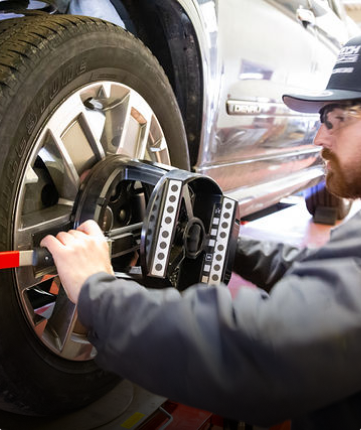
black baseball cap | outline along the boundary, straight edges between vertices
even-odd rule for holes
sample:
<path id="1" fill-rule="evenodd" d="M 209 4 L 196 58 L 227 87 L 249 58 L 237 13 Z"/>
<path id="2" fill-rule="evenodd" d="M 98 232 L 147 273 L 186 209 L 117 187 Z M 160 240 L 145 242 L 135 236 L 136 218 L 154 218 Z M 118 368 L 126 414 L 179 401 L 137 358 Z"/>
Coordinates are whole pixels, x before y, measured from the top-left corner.
<path id="1" fill-rule="evenodd" d="M 310 95 L 287 94 L 283 95 L 283 101 L 290 109 L 301 112 L 308 113 L 317 113 L 325 105 L 334 102 L 338 102 L 352 100 L 361 99 L 361 35 L 351 39 L 342 47 L 340 51 L 327 86 L 324 91 Z"/>

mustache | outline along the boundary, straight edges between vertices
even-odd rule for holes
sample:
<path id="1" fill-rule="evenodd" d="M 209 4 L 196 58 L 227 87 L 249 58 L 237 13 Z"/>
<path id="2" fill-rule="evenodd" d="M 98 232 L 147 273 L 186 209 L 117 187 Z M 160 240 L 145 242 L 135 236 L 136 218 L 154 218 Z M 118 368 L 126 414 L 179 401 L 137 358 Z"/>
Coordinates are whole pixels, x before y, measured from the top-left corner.
<path id="1" fill-rule="evenodd" d="M 325 160 L 331 161 L 335 161 L 337 159 L 336 157 L 329 149 L 325 148 L 321 150 L 321 157 Z"/>

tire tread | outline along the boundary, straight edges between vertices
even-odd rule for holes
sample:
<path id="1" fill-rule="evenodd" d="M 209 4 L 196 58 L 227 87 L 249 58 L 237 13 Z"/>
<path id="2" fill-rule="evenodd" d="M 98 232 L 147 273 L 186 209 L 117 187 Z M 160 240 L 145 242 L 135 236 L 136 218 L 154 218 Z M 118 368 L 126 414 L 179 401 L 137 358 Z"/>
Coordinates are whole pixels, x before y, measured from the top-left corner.
<path id="1" fill-rule="evenodd" d="M 55 49 L 54 43 L 61 43 L 61 39 L 65 40 L 75 32 L 79 35 L 79 31 L 88 32 L 105 28 L 110 32 L 115 31 L 121 31 L 126 32 L 128 37 L 141 43 L 133 34 L 119 27 L 114 24 L 97 18 L 81 16 L 59 15 L 34 15 L 21 18 L 16 18 L 0 22 L 0 83 L 3 87 L 2 95 L 3 99 L 0 108 L 0 114 L 5 111 L 13 96 L 13 92 L 36 66 L 37 61 L 44 55 L 48 49 Z M 146 58 L 147 62 L 159 65 L 158 61 L 153 55 L 149 48 L 142 44 L 144 54 Z M 168 81 L 168 78 L 163 71 L 163 78 Z M 14 46 L 21 48 L 14 50 Z"/>

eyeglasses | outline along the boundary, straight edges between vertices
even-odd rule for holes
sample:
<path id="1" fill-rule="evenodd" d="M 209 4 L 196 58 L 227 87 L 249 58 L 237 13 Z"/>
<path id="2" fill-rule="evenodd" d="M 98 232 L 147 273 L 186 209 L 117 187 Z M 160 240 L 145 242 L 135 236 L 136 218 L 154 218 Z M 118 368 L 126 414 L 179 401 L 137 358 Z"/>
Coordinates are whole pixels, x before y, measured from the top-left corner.
<path id="1" fill-rule="evenodd" d="M 331 104 L 327 105 L 320 110 L 320 122 L 325 125 L 328 130 L 332 133 L 339 131 L 340 129 L 353 123 L 355 119 L 361 119 L 361 104 Z"/>

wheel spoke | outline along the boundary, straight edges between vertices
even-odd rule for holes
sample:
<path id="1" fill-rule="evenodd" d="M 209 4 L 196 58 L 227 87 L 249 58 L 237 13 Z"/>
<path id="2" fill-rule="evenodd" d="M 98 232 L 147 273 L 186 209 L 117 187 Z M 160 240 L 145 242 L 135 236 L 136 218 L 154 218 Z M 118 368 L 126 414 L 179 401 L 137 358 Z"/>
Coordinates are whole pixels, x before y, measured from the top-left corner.
<path id="1" fill-rule="evenodd" d="M 46 208 L 38 212 L 33 212 L 26 214 L 21 217 L 21 226 L 18 230 L 18 242 L 22 244 L 25 250 L 26 245 L 31 247 L 39 245 L 37 238 L 40 239 L 51 232 L 56 233 L 62 230 L 69 229 L 72 224 L 70 219 L 72 210 L 71 206 L 58 204 L 49 208 Z"/>
<path id="2" fill-rule="evenodd" d="M 57 346 L 60 352 L 62 351 L 72 332 L 76 321 L 77 316 L 76 307 L 68 298 L 63 288 L 62 287 L 59 291 L 51 318 L 49 320 L 49 324 L 51 324 L 52 329 L 57 335 Z"/>
<path id="3" fill-rule="evenodd" d="M 98 135 L 100 128 L 95 126 L 99 120 L 99 116 L 97 116 L 97 121 L 92 121 L 93 117 L 90 112 L 82 113 L 78 118 L 79 124 L 85 135 L 89 144 L 95 155 L 98 162 L 105 157 L 105 152 Z M 100 118 L 102 119 L 101 124 L 102 125 L 101 130 L 104 126 L 105 118 Z"/>
<path id="4" fill-rule="evenodd" d="M 104 126 L 104 117 L 101 115 L 94 116 L 85 106 L 82 99 L 79 94 L 74 94 L 61 106 L 48 123 L 47 129 L 55 138 L 60 151 L 64 159 L 69 166 L 73 165 L 76 171 L 79 176 L 98 161 L 105 156 L 105 152 L 99 140 Z"/>
<path id="5" fill-rule="evenodd" d="M 25 185 L 31 184 L 35 184 L 37 183 L 39 179 L 37 174 L 35 172 L 31 166 L 28 166 L 27 170 L 25 174 Z"/>
<path id="6" fill-rule="evenodd" d="M 47 144 L 39 152 L 39 156 L 46 167 L 48 172 L 51 177 L 54 184 L 59 195 L 67 199 L 72 199 L 74 200 L 78 190 L 80 181 L 79 179 L 79 175 L 71 158 L 65 146 L 63 141 L 50 130 L 49 129 L 47 136 Z"/>
<path id="7" fill-rule="evenodd" d="M 150 140 L 150 128 L 152 116 L 152 112 L 147 104 L 146 105 L 139 103 L 139 106 L 135 107 L 132 107 L 131 114 L 131 119 L 139 129 L 139 136 L 137 149 L 137 153 L 139 158 L 145 158 L 148 143 Z"/>
<path id="8" fill-rule="evenodd" d="M 92 345 L 85 341 L 86 330 L 80 323 L 78 319 L 77 308 L 67 297 L 65 291 L 61 288 L 58 295 L 51 318 L 49 319 L 48 324 L 51 328 L 52 333 L 56 333 L 54 348 L 58 351 L 60 356 L 64 356 L 66 358 L 70 356 L 75 360 L 84 360 L 91 358 L 95 355 L 95 351 Z M 78 341 L 74 343 L 74 336 Z"/>
<path id="9" fill-rule="evenodd" d="M 125 153 L 124 148 L 122 148 L 123 142 L 122 135 L 123 137 L 127 117 L 128 113 L 129 101 L 129 94 L 128 91 L 125 95 L 111 106 L 110 106 L 104 110 L 105 120 L 104 132 L 101 139 L 103 146 L 105 147 L 108 154 Z"/>
<path id="10" fill-rule="evenodd" d="M 93 133 L 97 141 L 101 142 L 105 155 L 115 154 L 118 151 L 122 134 L 124 129 L 124 125 L 127 115 L 130 89 L 126 87 L 120 86 L 110 82 L 104 82 L 101 84 L 95 84 L 83 90 L 80 95 L 82 102 L 85 107 L 84 116 L 87 118 L 89 126 L 93 127 Z"/>
<path id="11" fill-rule="evenodd" d="M 118 153 L 134 156 L 141 159 L 145 157 L 147 146 L 152 115 L 152 111 L 142 98 L 136 92 L 131 92 L 127 100 L 127 104 L 126 115 L 124 123 L 124 129 L 121 138 Z"/>
<path id="12" fill-rule="evenodd" d="M 170 164 L 170 158 L 168 149 L 167 144 L 165 139 L 161 128 L 158 121 L 154 115 L 151 120 L 148 136 L 147 146 L 149 151 L 149 158 L 153 161 L 165 164 Z"/>
<path id="13" fill-rule="evenodd" d="M 72 357 L 73 360 L 80 361 L 84 361 L 95 358 L 96 352 L 95 348 L 87 341 L 85 329 L 81 326 L 77 318 L 77 314 L 75 314 L 74 319 L 73 331 L 70 331 L 62 347 L 61 351 L 59 351 L 59 355 L 65 358 Z M 78 333 L 79 329 L 83 332 Z"/>
<path id="14" fill-rule="evenodd" d="M 48 268 L 44 270 L 36 272 L 34 268 L 30 266 L 17 269 L 16 273 L 18 284 L 19 292 L 23 294 L 27 292 L 30 289 L 35 287 L 41 289 L 47 290 L 48 285 L 54 280 L 55 282 L 57 279 L 57 275 L 55 267 Z M 32 306 L 33 310 L 35 308 Z"/>

